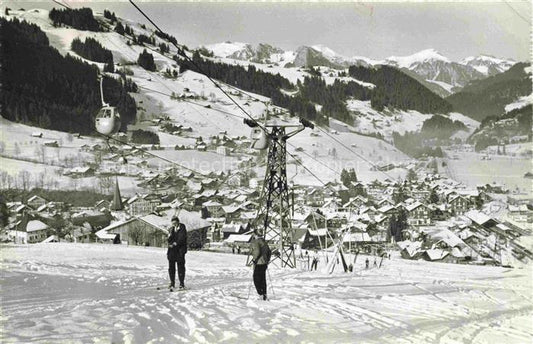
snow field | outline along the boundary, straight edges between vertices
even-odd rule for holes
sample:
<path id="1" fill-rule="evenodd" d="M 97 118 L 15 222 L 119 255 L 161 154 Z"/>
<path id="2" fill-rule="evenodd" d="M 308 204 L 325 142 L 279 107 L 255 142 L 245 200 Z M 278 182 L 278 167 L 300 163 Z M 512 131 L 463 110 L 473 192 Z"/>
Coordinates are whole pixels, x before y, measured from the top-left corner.
<path id="1" fill-rule="evenodd" d="M 171 293 L 154 288 L 168 284 L 165 249 L 114 245 L 52 243 L 24 246 L 2 246 L 0 264 L 3 274 L 0 324 L 4 330 L 1 336 L 2 343 L 106 343 L 110 342 L 143 343 L 181 342 L 186 343 L 328 343 L 500 343 L 504 335 L 506 343 L 524 343 L 533 340 L 533 326 L 529 320 L 533 312 L 531 301 L 532 268 L 514 269 L 407 261 L 395 258 L 384 260 L 381 268 L 364 269 L 365 255 L 358 255 L 354 273 L 343 273 L 338 265 L 331 276 L 323 272 L 324 260 L 319 263 L 319 271 L 312 272 L 299 269 L 282 269 L 271 264 L 267 273 L 270 301 L 259 301 L 251 284 L 252 270 L 245 266 L 246 256 L 192 251 L 187 256 L 187 291 Z"/>

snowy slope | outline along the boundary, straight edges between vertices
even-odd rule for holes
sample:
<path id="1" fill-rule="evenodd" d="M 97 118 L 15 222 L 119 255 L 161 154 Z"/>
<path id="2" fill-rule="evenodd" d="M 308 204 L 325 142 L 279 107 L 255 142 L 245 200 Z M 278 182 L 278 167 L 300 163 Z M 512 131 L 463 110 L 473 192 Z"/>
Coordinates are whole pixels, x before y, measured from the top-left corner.
<path id="1" fill-rule="evenodd" d="M 408 261 L 395 258 L 383 261 L 382 268 L 364 269 L 364 255 L 357 258 L 354 275 L 342 273 L 338 266 L 332 276 L 320 271 L 324 265 L 323 256 L 317 272 L 276 268 L 272 263 L 267 271 L 270 301 L 258 301 L 251 286 L 252 270 L 245 266 L 246 256 L 193 251 L 188 253 L 186 284 L 191 290 L 171 293 L 154 288 L 168 284 L 166 249 L 115 245 L 49 243 L 24 246 L 2 246 L 0 263 L 2 268 L 1 341 L 8 343 L 44 342 L 49 343 L 344 343 L 428 343 L 528 343 L 533 336 L 533 327 L 530 320 L 533 313 L 530 297 L 532 276 L 531 269 L 513 269 Z"/>
<path id="2" fill-rule="evenodd" d="M 196 137 L 207 138 L 225 130 L 229 136 L 248 136 L 251 130 L 242 122 L 246 115 L 203 75 L 189 71 L 181 74 L 175 79 L 165 77 L 162 73 L 151 73 L 134 64 L 126 66 L 134 73 L 131 77 L 140 88 L 140 94 L 133 94 L 139 103 L 142 99 L 142 109 L 138 110 L 138 115 L 148 119 L 162 115 L 168 116 L 174 124 L 192 127 L 192 132 L 185 137 L 173 137 L 169 135 L 162 135 L 162 145 L 186 144 Z M 342 168 L 357 167 L 363 180 L 385 179 L 386 175 L 372 173 L 370 161 L 375 164 L 384 161 L 400 163 L 408 159 L 404 154 L 398 152 L 387 143 L 351 133 L 342 133 L 343 140 L 363 147 L 364 159 L 345 148 L 339 143 L 324 135 L 311 137 L 309 129 L 289 141 L 289 152 L 296 154 L 305 166 L 311 170 L 320 168 L 325 169 L 320 179 L 324 182 L 340 178 Z M 92 33 L 65 28 L 54 28 L 48 21 L 46 11 L 40 10 L 38 12 L 30 11 L 11 12 L 43 27 L 52 44 L 64 54 L 71 53 L 70 44 L 74 38 L 90 35 L 100 41 L 104 46 L 112 51 L 115 62 L 136 61 L 138 54 L 145 48 L 138 46 L 128 46 L 125 38 L 113 32 Z M 154 153 L 190 167 L 201 168 L 202 172 L 234 169 L 238 156 L 229 158 L 209 152 L 182 152 L 171 150 L 165 150 Z M 264 103 L 268 98 L 255 94 L 250 94 L 222 85 L 227 92 L 234 94 L 233 99 L 253 117 L 261 117 L 266 107 Z M 304 78 L 307 73 L 297 68 L 286 68 L 261 64 L 254 64 L 260 69 L 280 74 L 295 83 Z M 320 182 L 300 166 L 291 163 L 289 158 L 289 175 L 297 175 L 296 182 L 303 184 L 320 184 Z M 175 63 L 169 56 L 165 56 L 155 51 L 151 51 L 159 70 L 173 67 Z M 127 22 L 138 33 L 152 35 L 137 24 Z M 223 62 L 242 64 L 248 66 L 249 62 L 232 59 L 219 59 Z M 396 178 L 405 174 L 405 170 L 401 169 L 390 173 Z M 334 148 L 340 159 L 328 155 L 327 151 Z M 155 166 L 164 167 L 166 162 L 151 160 Z M 186 97 L 184 100 L 170 98 L 172 93 Z M 315 147 L 320 147 L 316 159 L 311 154 Z M 294 152 L 298 146 L 304 146 L 305 152 Z M 157 127 L 148 127 L 147 129 L 156 131 Z M 367 87 L 374 87 L 370 84 L 362 83 Z M 323 166 L 334 166 L 327 169 Z"/>
<path id="3" fill-rule="evenodd" d="M 519 109 L 530 104 L 533 104 L 533 94 L 532 94 L 528 96 L 520 97 L 519 99 L 512 103 L 505 106 L 505 112 L 511 112 L 512 110 Z"/>
<path id="4" fill-rule="evenodd" d="M 431 118 L 434 114 L 423 114 L 417 111 L 412 110 L 406 111 L 394 109 L 386 109 L 381 112 L 374 110 L 371 106 L 369 101 L 352 100 L 348 101 L 347 107 L 354 115 L 354 128 L 359 132 L 367 134 L 378 133 L 382 134 L 389 142 L 392 138 L 393 131 L 403 134 L 408 131 L 420 131 L 424 121 Z M 448 117 L 453 120 L 458 120 L 464 123 L 467 127 L 469 131 L 460 131 L 453 136 L 457 137 L 466 138 L 479 126 L 479 122 L 472 119 L 459 113 L 450 113 L 442 116 Z"/>

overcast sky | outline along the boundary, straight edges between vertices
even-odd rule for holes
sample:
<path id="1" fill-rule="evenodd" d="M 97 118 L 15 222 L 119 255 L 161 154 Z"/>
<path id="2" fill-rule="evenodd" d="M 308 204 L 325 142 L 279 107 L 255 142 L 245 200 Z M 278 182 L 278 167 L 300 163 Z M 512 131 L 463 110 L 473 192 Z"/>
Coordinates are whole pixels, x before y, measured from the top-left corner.
<path id="1" fill-rule="evenodd" d="M 398 56 L 407 55 L 432 47 L 455 62 L 469 56 L 484 54 L 524 61 L 531 61 L 531 1 L 505 2 L 434 2 L 430 3 L 410 2 L 385 3 L 379 2 L 296 3 L 280 2 L 255 3 L 247 2 L 155 2 L 135 2 L 165 31 L 175 36 L 179 42 L 194 48 L 200 45 L 229 41 L 252 43 L 268 43 L 286 50 L 293 50 L 302 45 L 322 44 L 345 56 L 363 56 L 380 59 L 394 55 Z M 102 2 L 61 0 L 73 7 L 87 6 L 99 11 L 106 7 L 115 12 L 117 16 L 149 24 L 130 3 L 116 1 Z M 40 3 L 16 2 L 21 5 L 34 5 L 47 8 L 59 6 L 50 1 Z"/>

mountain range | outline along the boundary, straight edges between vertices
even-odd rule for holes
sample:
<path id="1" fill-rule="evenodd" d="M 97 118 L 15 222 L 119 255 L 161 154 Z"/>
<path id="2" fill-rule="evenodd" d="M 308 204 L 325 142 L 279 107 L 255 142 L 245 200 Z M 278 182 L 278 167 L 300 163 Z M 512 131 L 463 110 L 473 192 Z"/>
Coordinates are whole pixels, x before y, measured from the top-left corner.
<path id="1" fill-rule="evenodd" d="M 382 60 L 376 60 L 360 56 L 346 57 L 336 53 L 331 49 L 323 45 L 301 46 L 294 51 L 286 51 L 268 44 L 259 44 L 255 46 L 250 44 L 226 41 L 226 42 L 203 46 L 218 57 L 234 59 L 266 64 L 274 64 L 285 67 L 302 67 L 323 66 L 335 69 L 343 69 L 352 65 L 370 67 L 368 66 L 387 65 L 395 67 L 415 78 L 440 96 L 448 96 L 456 92 L 472 81 L 489 77 L 508 70 L 516 62 L 511 59 L 502 59 L 486 55 L 466 58 L 460 61 L 454 62 L 433 49 L 426 49 L 408 56 L 392 56 Z"/>

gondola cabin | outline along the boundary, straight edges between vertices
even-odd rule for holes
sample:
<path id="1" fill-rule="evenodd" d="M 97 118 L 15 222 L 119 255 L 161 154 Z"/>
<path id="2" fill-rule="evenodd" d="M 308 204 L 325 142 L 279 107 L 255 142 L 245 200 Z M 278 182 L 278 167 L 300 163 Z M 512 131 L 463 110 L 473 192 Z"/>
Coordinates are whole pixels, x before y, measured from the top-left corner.
<path id="1" fill-rule="evenodd" d="M 99 133 L 105 135 L 109 135 L 115 133 L 120 129 L 121 123 L 120 115 L 115 107 L 109 106 L 105 106 L 101 108 L 96 117 L 95 123 L 96 129 Z"/>
<path id="2" fill-rule="evenodd" d="M 252 129 L 250 137 L 251 141 L 251 146 L 250 148 L 258 150 L 263 150 L 267 148 L 268 146 L 268 138 L 264 131 L 264 130 L 259 127 L 252 128 Z"/>

